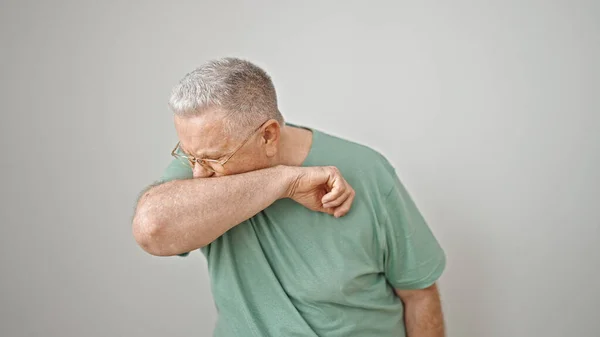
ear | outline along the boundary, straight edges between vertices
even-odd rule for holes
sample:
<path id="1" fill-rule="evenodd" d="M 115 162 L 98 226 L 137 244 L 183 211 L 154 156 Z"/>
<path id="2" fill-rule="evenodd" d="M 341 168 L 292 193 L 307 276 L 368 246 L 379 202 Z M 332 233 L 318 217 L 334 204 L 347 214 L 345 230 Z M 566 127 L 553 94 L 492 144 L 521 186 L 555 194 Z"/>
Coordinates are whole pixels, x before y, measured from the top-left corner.
<path id="1" fill-rule="evenodd" d="M 277 153 L 279 145 L 281 134 L 281 127 L 277 121 L 273 119 L 271 119 L 262 126 L 262 130 L 261 135 L 262 135 L 261 142 L 265 145 L 265 149 L 267 156 L 272 157 Z"/>

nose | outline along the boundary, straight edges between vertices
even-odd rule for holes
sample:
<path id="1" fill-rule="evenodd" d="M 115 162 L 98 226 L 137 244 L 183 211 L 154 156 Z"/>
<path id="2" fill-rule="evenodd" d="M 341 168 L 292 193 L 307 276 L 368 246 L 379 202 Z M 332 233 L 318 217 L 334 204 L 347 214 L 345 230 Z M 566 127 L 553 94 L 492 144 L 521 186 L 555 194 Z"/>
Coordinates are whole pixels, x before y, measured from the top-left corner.
<path id="1" fill-rule="evenodd" d="M 201 165 L 197 163 L 195 163 L 193 169 L 193 178 L 207 178 L 213 176 L 215 173 L 209 170 L 208 170 Z"/>

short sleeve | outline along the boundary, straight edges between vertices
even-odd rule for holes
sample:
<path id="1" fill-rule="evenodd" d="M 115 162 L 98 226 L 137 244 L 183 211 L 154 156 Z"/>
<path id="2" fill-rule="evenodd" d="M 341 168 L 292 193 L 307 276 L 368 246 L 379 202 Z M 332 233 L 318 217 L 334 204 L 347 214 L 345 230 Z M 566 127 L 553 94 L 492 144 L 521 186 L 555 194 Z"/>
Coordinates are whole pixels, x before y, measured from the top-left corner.
<path id="1" fill-rule="evenodd" d="M 177 159 L 173 159 L 169 165 L 165 168 L 159 181 L 159 183 L 163 183 L 174 180 L 189 179 L 193 178 L 193 173 L 192 168 L 186 165 Z M 177 255 L 184 257 L 190 254 L 188 252 Z"/>
<path id="2" fill-rule="evenodd" d="M 385 200 L 383 232 L 385 236 L 383 258 L 384 272 L 389 283 L 396 289 L 406 290 L 426 288 L 434 284 L 441 275 L 445 267 L 446 261 L 445 253 L 436 239 L 419 210 L 394 172 L 393 177 L 394 181 L 392 189 L 387 196 Z"/>
<path id="3" fill-rule="evenodd" d="M 178 159 L 173 159 L 171 162 L 164 170 L 159 181 L 161 183 L 167 182 L 172 180 L 189 179 L 193 178 L 193 172 L 191 167 L 186 165 Z"/>

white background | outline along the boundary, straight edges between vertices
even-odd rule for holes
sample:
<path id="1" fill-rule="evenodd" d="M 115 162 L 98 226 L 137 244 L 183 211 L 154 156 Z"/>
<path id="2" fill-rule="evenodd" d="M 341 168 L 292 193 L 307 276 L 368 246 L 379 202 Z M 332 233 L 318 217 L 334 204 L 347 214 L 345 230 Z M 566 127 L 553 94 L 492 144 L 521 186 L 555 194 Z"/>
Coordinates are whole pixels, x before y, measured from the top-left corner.
<path id="1" fill-rule="evenodd" d="M 600 336 L 598 276 L 600 233 L 600 4 L 596 1 L 316 1 L 99 1 L 2 1 L 0 9 L 1 203 L 0 226 L 0 336 L 209 336 L 216 318 L 204 257 L 197 251 L 187 258 L 157 258 L 144 253 L 132 240 L 130 219 L 138 192 L 160 176 L 176 139 L 167 102 L 171 87 L 185 74 L 207 60 L 227 56 L 244 57 L 265 68 L 272 75 L 279 94 L 281 110 L 288 121 L 309 126 L 374 147 L 390 158 L 448 254 L 448 267 L 440 282 L 449 336 Z"/>

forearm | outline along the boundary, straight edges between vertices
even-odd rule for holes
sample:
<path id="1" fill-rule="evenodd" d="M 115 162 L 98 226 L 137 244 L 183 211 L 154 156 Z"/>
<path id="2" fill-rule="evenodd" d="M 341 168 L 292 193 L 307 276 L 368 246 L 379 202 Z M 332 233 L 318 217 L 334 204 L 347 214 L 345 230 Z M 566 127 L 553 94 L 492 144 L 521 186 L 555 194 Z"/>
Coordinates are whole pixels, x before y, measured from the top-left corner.
<path id="1" fill-rule="evenodd" d="M 233 227 L 258 213 L 285 195 L 290 180 L 290 171 L 288 167 L 280 166 L 241 174 L 212 178 L 202 178 L 172 181 L 151 188 L 140 198 L 133 223 L 135 238 L 145 250 L 154 255 L 173 255 L 194 250 L 210 243 Z"/>
<path id="2" fill-rule="evenodd" d="M 424 293 L 411 297 L 406 297 L 403 299 L 404 307 L 404 315 L 407 337 L 443 337 L 445 333 L 443 316 L 440 298 L 436 287 L 434 286 L 429 290 L 424 290 Z"/>

